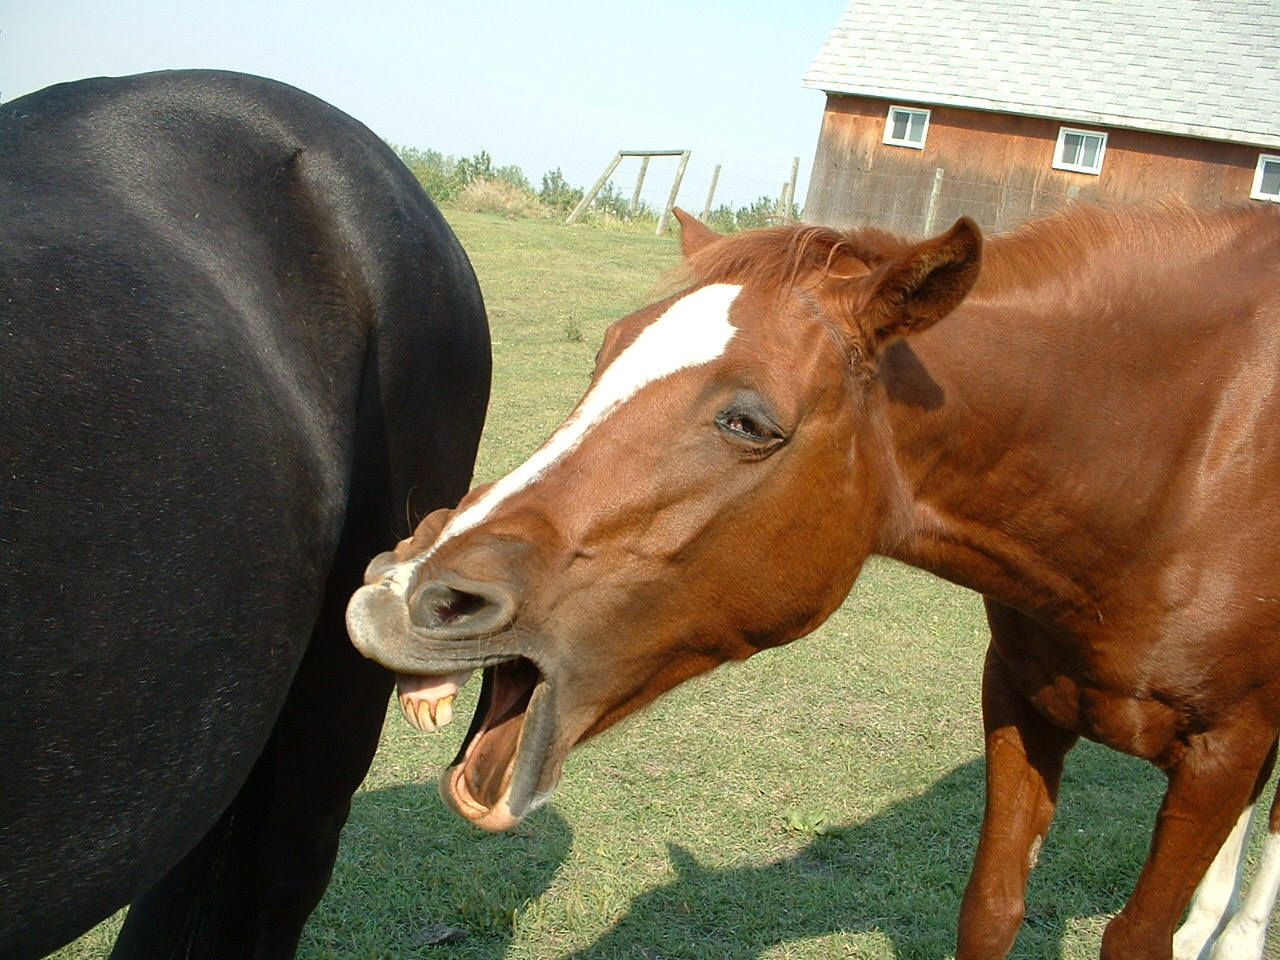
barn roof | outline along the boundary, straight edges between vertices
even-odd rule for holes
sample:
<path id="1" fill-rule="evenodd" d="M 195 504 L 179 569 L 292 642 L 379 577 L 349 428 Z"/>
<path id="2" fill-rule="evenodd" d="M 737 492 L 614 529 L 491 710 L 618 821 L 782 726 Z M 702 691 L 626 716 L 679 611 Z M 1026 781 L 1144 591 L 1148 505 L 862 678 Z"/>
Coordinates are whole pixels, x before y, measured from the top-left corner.
<path id="1" fill-rule="evenodd" d="M 911 0 L 852 0 L 804 77 L 805 85 L 830 92 L 1045 117 L 1066 121 L 1280 147 L 1280 3 L 1275 0 Z"/>

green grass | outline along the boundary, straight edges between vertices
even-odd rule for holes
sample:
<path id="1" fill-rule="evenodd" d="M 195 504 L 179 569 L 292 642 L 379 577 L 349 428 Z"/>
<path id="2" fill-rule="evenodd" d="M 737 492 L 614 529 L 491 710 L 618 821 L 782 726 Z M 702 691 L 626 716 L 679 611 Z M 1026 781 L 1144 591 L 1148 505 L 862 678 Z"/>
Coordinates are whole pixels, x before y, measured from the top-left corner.
<path id="1" fill-rule="evenodd" d="M 873 560 L 845 605 L 813 636 L 690 683 L 571 756 L 557 797 L 510 835 L 484 835 L 443 810 L 434 782 L 456 750 L 467 721 L 432 736 L 415 733 L 392 708 L 376 762 L 355 804 L 331 887 L 307 929 L 301 955 L 306 960 L 829 960 L 945 960 L 953 951 L 955 921 L 983 803 L 978 684 L 986 633 L 976 596 L 898 563 Z M 678 261 L 676 241 L 643 234 L 449 212 L 485 288 L 495 339 L 495 393 L 477 479 L 494 479 L 520 462 L 562 418 L 583 391 L 604 326 L 650 299 L 663 272 Z M 1123 903 L 1142 862 L 1163 779 L 1142 763 L 1085 743 L 1069 759 L 1059 815 L 1032 880 L 1028 915 L 1013 957 L 1073 960 L 1096 957 L 1103 924 Z M 111 933 L 109 924 L 57 955 L 62 960 L 103 956 Z M 463 939 L 431 946 L 441 927 L 465 932 Z M 460 696 L 459 714 L 469 716 L 475 683 Z"/>
<path id="2" fill-rule="evenodd" d="M 493 395 L 477 470 L 477 480 L 494 480 L 518 464 L 561 421 L 584 391 L 604 329 L 625 313 L 643 305 L 655 293 L 664 272 L 678 263 L 678 248 L 674 238 L 627 230 L 565 225 L 549 220 L 509 220 L 487 215 L 449 211 L 449 217 L 472 260 L 484 290 L 492 330 L 495 373 Z"/>

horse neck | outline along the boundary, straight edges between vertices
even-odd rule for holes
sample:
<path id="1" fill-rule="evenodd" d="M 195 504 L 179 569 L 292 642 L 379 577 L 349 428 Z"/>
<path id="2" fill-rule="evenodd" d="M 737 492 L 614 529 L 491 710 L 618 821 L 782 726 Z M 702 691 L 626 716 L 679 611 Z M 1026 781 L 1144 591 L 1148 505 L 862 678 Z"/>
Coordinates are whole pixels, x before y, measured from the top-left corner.
<path id="1" fill-rule="evenodd" d="M 1083 424 L 1071 422 L 1042 366 L 1044 332 L 1033 317 L 1012 317 L 1000 304 L 967 306 L 924 335 L 892 345 L 885 354 L 879 387 L 880 441 L 888 451 L 885 461 L 888 519 L 878 551 L 1020 608 L 1045 612 L 1049 616 L 1097 615 L 1093 576 L 1103 558 L 1111 554 L 1125 523 L 1099 504 L 1106 491 L 1090 489 L 1090 466 L 1068 455 Z"/>
<path id="2" fill-rule="evenodd" d="M 982 280 L 959 308 L 932 328 L 885 350 L 873 414 L 878 414 L 889 516 L 880 550 L 1025 610 L 1093 620 L 1113 584 L 1160 567 L 1161 559 L 1185 547 L 1188 515 L 1235 516 L 1217 480 L 1224 451 L 1237 450 L 1233 477 L 1246 503 L 1265 498 L 1268 454 L 1250 438 L 1280 431 L 1280 408 L 1271 397 L 1280 354 L 1274 294 L 1280 225 L 1276 211 L 1251 208 L 1204 214 L 1179 209 L 1112 213 L 1083 211 L 988 244 Z"/>

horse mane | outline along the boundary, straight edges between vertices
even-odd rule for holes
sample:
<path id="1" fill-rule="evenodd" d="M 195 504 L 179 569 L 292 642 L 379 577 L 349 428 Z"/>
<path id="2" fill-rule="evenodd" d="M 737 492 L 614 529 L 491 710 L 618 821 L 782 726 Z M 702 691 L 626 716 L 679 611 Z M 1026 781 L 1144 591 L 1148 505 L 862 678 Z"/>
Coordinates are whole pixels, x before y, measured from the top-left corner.
<path id="1" fill-rule="evenodd" d="M 1214 253 L 1240 237 L 1242 229 L 1274 216 L 1274 212 L 1257 206 L 1198 209 L 1181 202 L 1169 201 L 1159 204 L 1135 206 L 1079 204 L 990 237 L 984 245 L 984 266 L 975 292 L 996 294 L 1015 288 L 1025 288 L 1043 285 L 1074 286 L 1087 278 L 1092 287 L 1119 273 L 1125 282 L 1132 283 L 1132 265 L 1136 259 L 1147 265 L 1149 271 L 1180 268 Z M 1273 228 L 1280 224 L 1280 217 L 1271 221 Z"/>
<path id="2" fill-rule="evenodd" d="M 1175 268 L 1239 238 L 1242 229 L 1270 217 L 1272 228 L 1280 228 L 1277 211 L 1252 206 L 1203 211 L 1178 202 L 1146 206 L 1107 206 L 1078 204 L 1002 233 L 990 235 L 984 244 L 983 265 L 974 293 L 981 296 L 1047 284 L 1072 287 L 1087 277 L 1090 287 L 1123 270 L 1138 256 L 1149 264 Z M 785 293 L 798 285 L 812 286 L 827 278 L 846 254 L 858 258 L 873 268 L 919 241 L 870 226 L 844 231 L 819 226 L 791 225 L 750 230 L 727 236 L 695 252 L 675 273 L 676 284 L 727 282 L 745 280 Z"/>
<path id="3" fill-rule="evenodd" d="M 727 235 L 695 252 L 675 272 L 675 284 L 727 282 L 749 278 L 752 284 L 775 288 L 782 294 L 799 284 L 820 281 L 830 274 L 844 256 L 852 256 L 872 266 L 908 248 L 912 241 L 875 227 L 845 232 L 825 227 L 797 224 L 748 230 Z"/>

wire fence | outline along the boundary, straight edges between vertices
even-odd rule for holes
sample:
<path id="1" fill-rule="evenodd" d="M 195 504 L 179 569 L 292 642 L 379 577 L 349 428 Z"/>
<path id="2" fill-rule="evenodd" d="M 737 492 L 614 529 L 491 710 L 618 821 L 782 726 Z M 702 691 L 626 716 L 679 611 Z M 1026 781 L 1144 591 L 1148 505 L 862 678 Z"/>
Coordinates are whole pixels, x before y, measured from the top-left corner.
<path id="1" fill-rule="evenodd" d="M 778 200 L 790 191 L 793 163 L 766 163 L 720 162 L 700 158 L 694 153 L 688 161 L 676 199 L 677 205 L 695 214 L 701 214 L 709 205 L 713 208 L 724 206 L 735 208 L 750 206 L 763 198 Z M 675 159 L 655 160 L 647 166 L 640 200 L 653 209 L 659 209 L 667 200 L 676 168 Z M 632 197 L 642 160 L 628 157 L 615 170 L 610 179 L 618 193 Z M 802 160 L 798 169 L 797 183 L 792 200 L 797 203 L 802 200 L 809 170 Z"/>
<path id="2" fill-rule="evenodd" d="M 928 235 L 944 229 L 961 216 L 971 217 L 986 231 L 1001 231 L 1056 210 L 1084 196 L 1073 186 L 1002 175 L 1000 182 L 935 168 L 918 171 L 837 170 L 809 180 L 809 171 L 801 162 L 792 194 L 792 167 L 777 164 L 719 163 L 690 157 L 675 203 L 697 215 L 722 206 L 742 208 L 766 199 L 780 205 L 789 196 L 806 221 L 840 227 L 871 225 L 908 234 Z M 653 209 L 659 209 L 667 199 L 676 165 L 674 161 L 649 165 L 640 198 Z M 641 161 L 625 158 L 610 179 L 619 193 L 631 197 Z"/>

